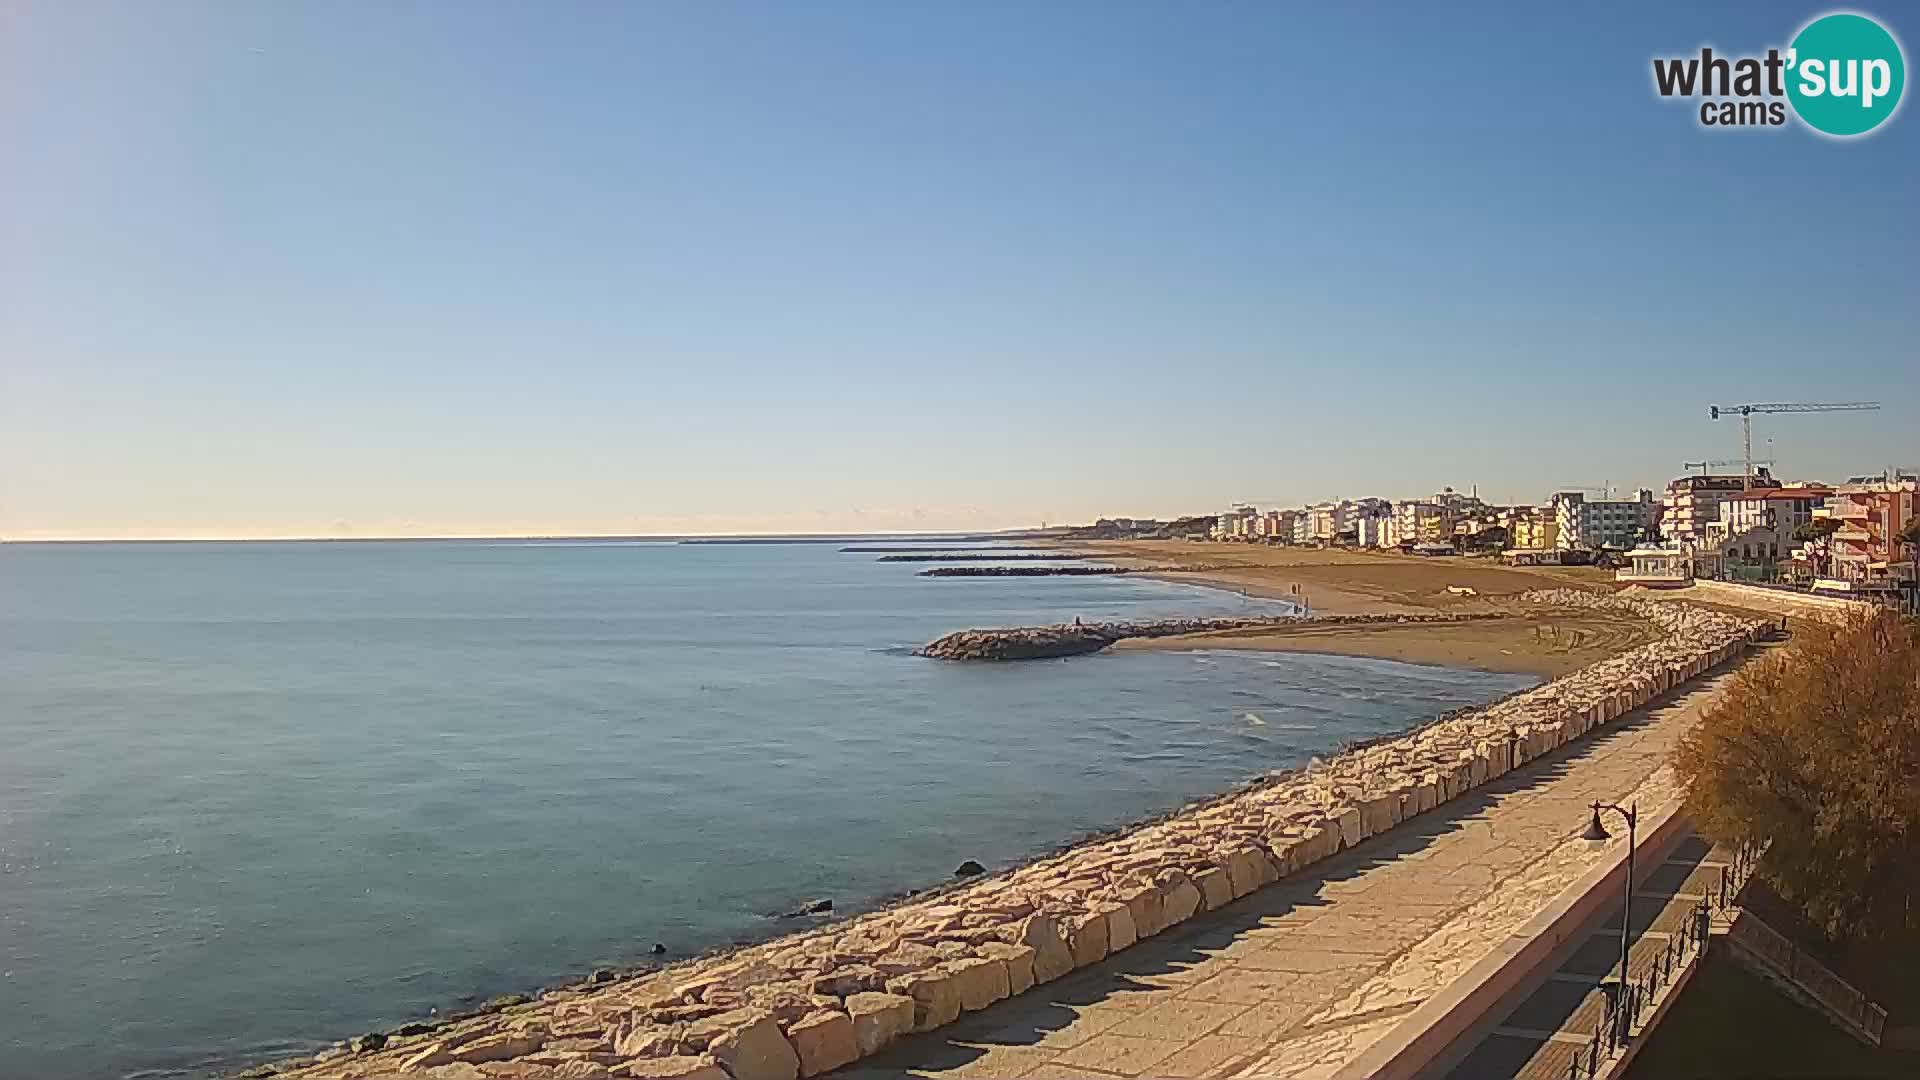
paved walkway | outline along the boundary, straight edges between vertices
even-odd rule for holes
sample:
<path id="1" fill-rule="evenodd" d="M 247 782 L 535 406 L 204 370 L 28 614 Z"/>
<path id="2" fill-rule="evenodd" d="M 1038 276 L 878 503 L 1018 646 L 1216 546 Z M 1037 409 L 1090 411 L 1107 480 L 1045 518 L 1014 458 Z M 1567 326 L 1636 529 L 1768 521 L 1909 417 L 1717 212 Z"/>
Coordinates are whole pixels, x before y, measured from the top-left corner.
<path id="1" fill-rule="evenodd" d="M 1716 678 L 1699 682 L 1581 742 L 1560 749 L 1411 822 L 1217 912 L 1201 915 L 1110 960 L 981 1011 L 937 1032 L 912 1037 L 838 1075 L 845 1080 L 876 1080 L 881 1077 L 1254 1076 L 1309 1080 L 1329 1077 L 1498 944 L 1603 855 L 1574 840 L 1586 825 L 1593 800 L 1636 801 L 1648 813 L 1678 795 L 1667 752 L 1719 686 Z"/>
<path id="2" fill-rule="evenodd" d="M 1449 1080 L 1566 1080 L 1574 1057 L 1591 1064 L 1591 1045 L 1605 1020 L 1608 999 L 1619 979 L 1621 906 L 1616 902 L 1588 923 L 1584 942 L 1488 1032 L 1452 1072 Z M 1642 979 L 1659 964 L 1671 938 L 1685 932 L 1703 901 L 1718 890 L 1723 871 L 1732 861 L 1731 851 L 1711 847 L 1698 837 L 1688 837 L 1635 889 L 1628 965 L 1630 979 Z"/>

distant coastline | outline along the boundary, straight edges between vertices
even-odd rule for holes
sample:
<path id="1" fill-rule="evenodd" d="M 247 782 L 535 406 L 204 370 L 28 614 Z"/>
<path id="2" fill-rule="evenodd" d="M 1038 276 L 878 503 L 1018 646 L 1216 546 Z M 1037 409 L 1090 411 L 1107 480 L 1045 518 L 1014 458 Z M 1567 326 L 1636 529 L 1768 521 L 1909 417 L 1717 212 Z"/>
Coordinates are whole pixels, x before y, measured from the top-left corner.
<path id="1" fill-rule="evenodd" d="M 610 534 L 589 533 L 569 534 L 457 534 L 435 535 L 258 537 L 236 536 L 79 537 L 33 538 L 0 537 L 0 545 L 27 546 L 76 545 L 249 544 L 544 542 L 595 541 L 701 545 L 708 544 L 814 544 L 882 541 L 940 543 L 988 543 L 1052 537 L 1054 531 L 1014 530 L 1003 532 L 874 532 L 767 534 L 734 533 Z"/>

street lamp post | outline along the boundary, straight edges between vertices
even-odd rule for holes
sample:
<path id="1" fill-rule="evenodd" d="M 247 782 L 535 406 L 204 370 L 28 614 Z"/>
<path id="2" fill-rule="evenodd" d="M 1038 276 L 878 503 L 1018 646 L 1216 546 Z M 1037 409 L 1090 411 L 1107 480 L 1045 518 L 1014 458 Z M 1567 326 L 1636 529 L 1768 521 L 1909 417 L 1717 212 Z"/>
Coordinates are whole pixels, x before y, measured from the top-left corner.
<path id="1" fill-rule="evenodd" d="M 1631 917 L 1631 900 L 1635 875 L 1634 860 L 1635 856 L 1637 820 L 1637 803 L 1624 807 L 1614 804 L 1604 804 L 1597 801 L 1592 806 L 1593 814 L 1589 825 L 1581 839 L 1594 844 L 1603 843 L 1611 837 L 1602 823 L 1601 814 L 1603 810 L 1609 810 L 1620 814 L 1626 821 L 1629 832 L 1628 838 L 1627 867 L 1621 934 L 1619 989 L 1616 998 L 1616 1015 L 1624 1017 L 1628 982 Z M 1621 1031 L 1622 1037 L 1630 1022 L 1623 1019 Z"/>

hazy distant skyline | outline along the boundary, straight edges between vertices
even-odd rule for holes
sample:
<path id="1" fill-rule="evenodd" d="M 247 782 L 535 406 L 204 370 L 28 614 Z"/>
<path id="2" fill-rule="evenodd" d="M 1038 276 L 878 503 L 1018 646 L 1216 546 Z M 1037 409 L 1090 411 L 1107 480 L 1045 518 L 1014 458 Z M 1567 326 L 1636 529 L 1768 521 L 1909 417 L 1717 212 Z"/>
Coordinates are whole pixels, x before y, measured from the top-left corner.
<path id="1" fill-rule="evenodd" d="M 1879 399 L 1882 413 L 1755 418 L 1756 450 L 1786 477 L 1829 479 L 1920 463 L 1919 119 L 1909 104 L 1881 133 L 1845 144 L 1797 130 L 1710 134 L 1649 86 L 1652 55 L 1776 46 L 1825 5 L 1338 7 L 1244 4 L 109 4 L 11 0 L 0 17 L 0 538 L 68 538 L 938 531 L 1217 511 L 1235 499 L 1285 505 L 1345 496 L 1415 497 L 1449 485 L 1503 501 L 1538 501 L 1559 487 L 1664 485 L 1690 459 L 1739 457 L 1739 423 L 1706 419 L 1709 402 Z M 1920 12 L 1865 6 L 1903 37 L 1912 64 Z"/>

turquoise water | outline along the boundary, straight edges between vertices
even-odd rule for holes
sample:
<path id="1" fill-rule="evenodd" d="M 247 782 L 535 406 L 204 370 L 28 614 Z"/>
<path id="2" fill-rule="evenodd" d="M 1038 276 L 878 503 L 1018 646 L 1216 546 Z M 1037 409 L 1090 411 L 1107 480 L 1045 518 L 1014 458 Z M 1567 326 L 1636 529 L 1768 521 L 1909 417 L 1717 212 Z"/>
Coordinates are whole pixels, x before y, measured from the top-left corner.
<path id="1" fill-rule="evenodd" d="M 831 545 L 419 543 L 0 546 L 0 1076 L 51 1078 L 206 1072 L 610 966 L 641 962 L 654 941 L 679 955 L 780 930 L 767 916 L 807 897 L 832 896 L 843 912 L 946 877 L 964 858 L 1003 865 L 1096 829 L 1165 810 L 1265 770 L 1531 683 L 1520 677 L 1305 655 L 1130 653 L 1011 665 L 951 665 L 907 656 L 907 648 L 958 627 L 1246 609 L 1248 601 L 1220 592 L 1121 578 L 932 579 Z"/>

